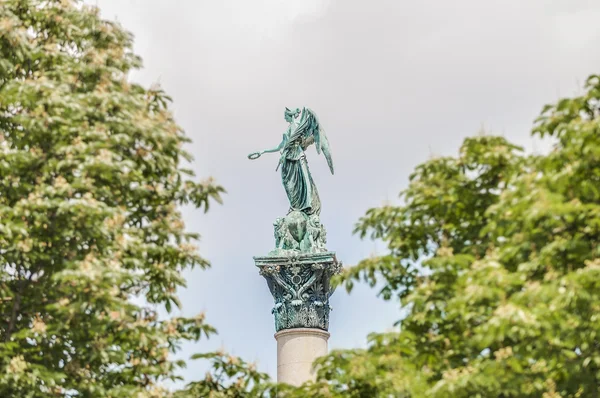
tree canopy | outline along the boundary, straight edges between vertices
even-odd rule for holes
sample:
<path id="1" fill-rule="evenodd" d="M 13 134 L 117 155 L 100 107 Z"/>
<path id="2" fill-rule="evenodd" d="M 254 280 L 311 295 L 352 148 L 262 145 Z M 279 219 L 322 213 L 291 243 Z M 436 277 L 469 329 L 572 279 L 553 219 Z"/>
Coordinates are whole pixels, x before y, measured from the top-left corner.
<path id="1" fill-rule="evenodd" d="M 192 157 L 182 147 L 188 140 L 168 109 L 169 98 L 159 87 L 145 88 L 128 80 L 128 72 L 141 67 L 141 59 L 132 52 L 132 36 L 115 23 L 100 19 L 97 8 L 66 0 L 3 0 L 0 5 L 0 221 L 0 392 L 1 397 L 163 397 L 172 394 L 163 387 L 166 380 L 178 380 L 177 370 L 186 363 L 171 358 L 184 341 L 194 341 L 215 332 L 201 313 L 191 318 L 158 316 L 158 310 L 178 306 L 177 289 L 186 285 L 181 271 L 197 266 L 203 268 L 209 265 L 198 253 L 195 242 L 199 236 L 186 232 L 178 206 L 186 204 L 207 210 L 211 199 L 219 201 L 223 189 L 211 181 L 195 182 L 194 173 L 181 165 Z M 177 396 L 195 396 L 206 385 L 217 397 L 232 389 L 243 392 L 267 377 L 235 358 L 222 353 L 204 354 L 215 363 L 213 375 L 178 392 Z"/>

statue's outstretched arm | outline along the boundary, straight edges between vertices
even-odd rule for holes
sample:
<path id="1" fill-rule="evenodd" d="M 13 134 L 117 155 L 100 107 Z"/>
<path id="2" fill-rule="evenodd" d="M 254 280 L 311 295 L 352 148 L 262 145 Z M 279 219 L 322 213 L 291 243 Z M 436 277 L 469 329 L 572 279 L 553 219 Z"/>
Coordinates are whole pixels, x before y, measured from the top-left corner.
<path id="1" fill-rule="evenodd" d="M 267 153 L 279 152 L 283 147 L 285 143 L 285 140 L 282 140 L 280 144 L 276 147 L 271 149 L 266 149 L 262 151 L 258 152 L 251 153 L 248 157 L 250 159 L 256 159 L 262 155 L 262 154 Z"/>
<path id="2" fill-rule="evenodd" d="M 279 152 L 283 147 L 284 143 L 283 139 L 280 144 L 276 147 L 271 149 L 267 149 L 260 152 L 262 153 L 268 153 Z"/>

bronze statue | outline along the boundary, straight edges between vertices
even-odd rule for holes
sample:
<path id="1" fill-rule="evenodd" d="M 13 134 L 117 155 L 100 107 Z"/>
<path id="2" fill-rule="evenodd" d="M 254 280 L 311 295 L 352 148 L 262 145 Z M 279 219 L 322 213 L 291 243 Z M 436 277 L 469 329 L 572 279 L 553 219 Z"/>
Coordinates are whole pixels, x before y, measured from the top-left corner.
<path id="1" fill-rule="evenodd" d="M 306 158 L 305 151 L 314 142 L 318 155 L 322 151 L 326 159 L 332 174 L 334 173 L 332 158 L 328 140 L 324 131 L 320 125 L 316 115 L 313 111 L 307 108 L 291 110 L 286 107 L 285 118 L 289 125 L 288 129 L 283 135 L 283 139 L 277 147 L 250 154 L 248 159 L 256 159 L 265 153 L 281 152 L 281 154 L 277 168 L 281 167 L 282 182 L 286 191 L 290 204 L 289 213 L 293 211 L 300 211 L 308 215 L 319 215 L 321 208 L 320 198 L 310 172 Z"/>

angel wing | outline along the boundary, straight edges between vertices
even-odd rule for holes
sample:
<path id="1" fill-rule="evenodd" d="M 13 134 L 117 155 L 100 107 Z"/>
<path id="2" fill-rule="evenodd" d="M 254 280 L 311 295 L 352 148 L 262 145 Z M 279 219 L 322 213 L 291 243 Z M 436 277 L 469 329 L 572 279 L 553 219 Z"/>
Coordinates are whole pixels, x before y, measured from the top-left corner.
<path id="1" fill-rule="evenodd" d="M 334 169 L 329 142 L 325 133 L 321 126 L 315 113 L 310 108 L 304 108 L 296 129 L 292 133 L 289 141 L 292 142 L 301 137 L 302 137 L 307 147 L 313 140 L 318 154 L 323 153 L 327 161 L 329 167 L 332 174 L 334 174 Z"/>

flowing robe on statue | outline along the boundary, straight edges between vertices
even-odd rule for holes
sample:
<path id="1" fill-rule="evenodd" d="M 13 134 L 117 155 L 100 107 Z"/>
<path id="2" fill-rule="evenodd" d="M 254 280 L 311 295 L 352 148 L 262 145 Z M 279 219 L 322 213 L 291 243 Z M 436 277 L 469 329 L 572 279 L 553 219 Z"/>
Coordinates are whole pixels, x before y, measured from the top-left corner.
<path id="1" fill-rule="evenodd" d="M 315 214 L 320 215 L 321 205 L 317 189 L 312 178 L 308 165 L 304 151 L 315 139 L 311 136 L 307 136 L 307 129 L 310 123 L 307 123 L 306 111 L 304 108 L 300 115 L 292 121 L 287 131 L 283 136 L 283 146 L 280 160 L 282 181 L 290 203 L 290 211 L 296 210 L 301 211 L 309 215 Z"/>

